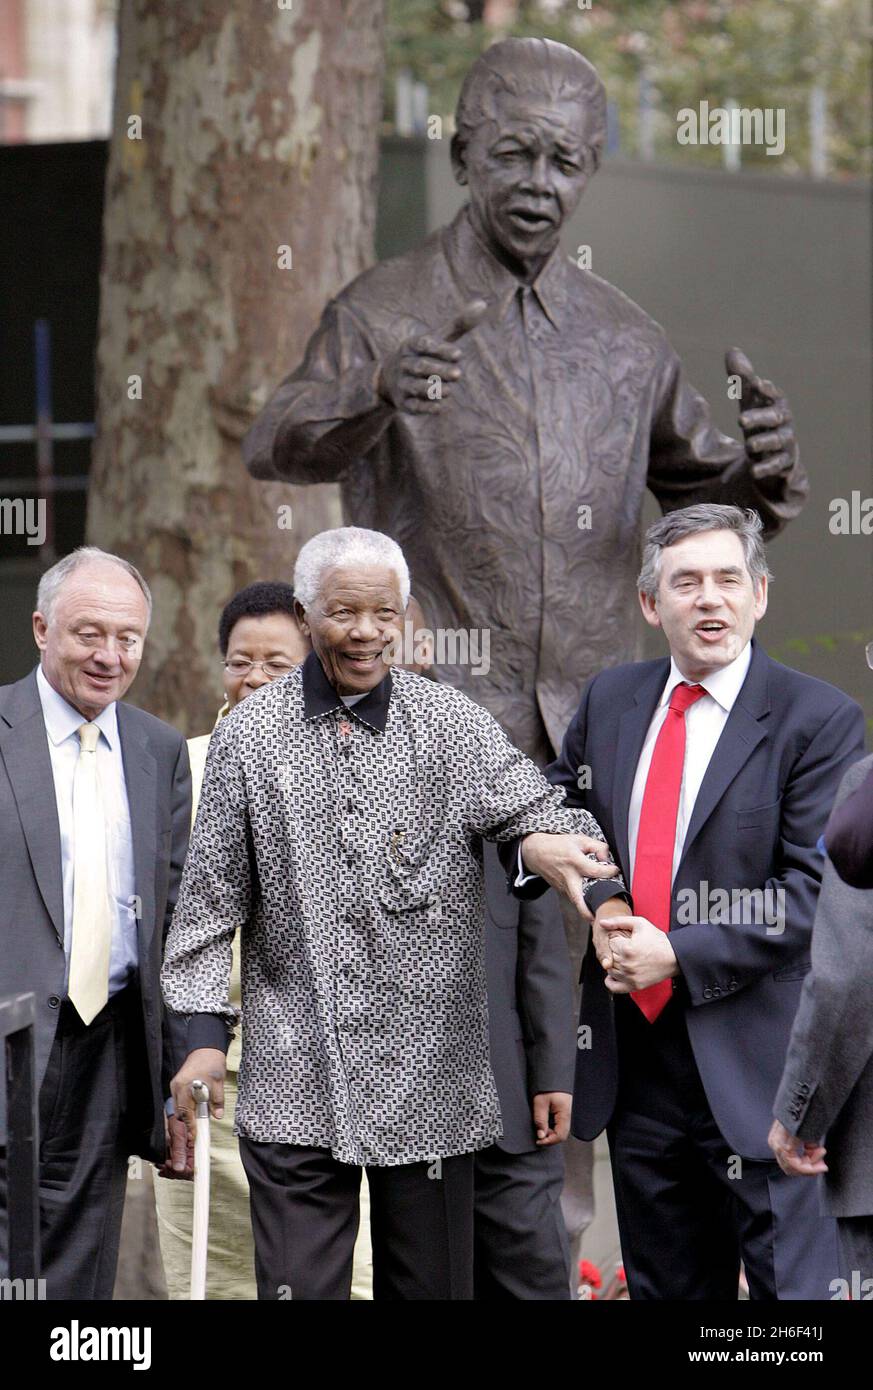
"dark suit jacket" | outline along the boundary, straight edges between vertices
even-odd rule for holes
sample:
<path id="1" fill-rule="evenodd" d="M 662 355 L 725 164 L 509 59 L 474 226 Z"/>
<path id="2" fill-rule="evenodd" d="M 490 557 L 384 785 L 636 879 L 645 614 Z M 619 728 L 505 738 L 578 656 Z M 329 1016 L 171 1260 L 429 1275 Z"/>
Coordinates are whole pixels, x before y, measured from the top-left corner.
<path id="1" fill-rule="evenodd" d="M 854 888 L 844 882 L 831 863 L 826 862 L 812 937 L 812 968 L 805 981 L 789 1044 L 785 1069 L 773 1111 L 791 1133 L 814 1142 L 826 1137 L 828 1170 L 822 1188 L 824 1205 L 831 1215 L 842 1217 L 873 1216 L 873 1162 L 870 1155 L 873 1130 L 873 891 Z M 860 788 L 869 787 L 873 758 L 867 758 L 853 766 L 843 779 L 838 793 L 837 810 L 849 804 Z"/>
<path id="2" fill-rule="evenodd" d="M 773 662 L 755 642 L 750 668 L 709 764 L 697 798 L 673 888 L 671 939 L 681 970 L 672 1001 L 685 1011 L 690 1043 L 715 1121 L 735 1153 L 751 1158 L 772 1158 L 766 1141 L 790 1032 L 809 961 L 809 945 L 823 862 L 816 848 L 843 772 L 863 755 L 863 717 L 858 705 L 832 686 Z M 596 817 L 629 884 L 628 808 L 640 750 L 669 671 L 668 658 L 606 670 L 588 682 L 557 759 L 546 772 L 551 781 L 566 788 L 569 805 L 582 805 Z M 584 965 L 580 1024 L 591 1026 L 591 1048 L 577 1051 L 573 1130 L 580 1138 L 592 1139 L 608 1124 L 616 1104 L 618 1070 L 613 999 L 591 944 Z M 756 924 L 747 902 L 732 906 L 726 925 L 719 920 L 717 890 L 757 889 L 784 891 L 784 922 Z M 698 904 L 708 897 L 707 920 L 685 920 L 690 892 Z M 590 790 L 578 789 L 581 766 L 590 767 Z"/>
<path id="3" fill-rule="evenodd" d="M 0 692 L 0 996 L 33 990 L 36 996 L 36 1081 L 41 1085 L 57 1025 L 59 997 L 63 994 L 65 967 L 61 847 L 49 746 L 34 672 Z M 159 977 L 165 936 L 174 907 L 190 826 L 190 778 L 186 742 L 177 731 L 145 712 L 119 702 L 117 716 L 129 804 L 134 857 L 136 895 L 142 900 L 138 925 L 139 973 L 143 1026 L 141 1055 L 128 1089 L 130 1151 L 159 1161 L 165 1156 L 163 1109 L 167 1081 L 177 1057 L 167 1058 Z M 5 1096 L 0 1094 L 0 1142 L 5 1142 Z"/>
<path id="4" fill-rule="evenodd" d="M 510 1154 L 536 1151 L 531 1105 L 534 1094 L 555 1091 L 572 1092 L 575 1056 L 575 1026 L 569 957 L 561 912 L 553 892 L 535 901 L 521 901 L 509 893 L 495 844 L 485 841 L 484 846 L 486 901 L 485 949 L 491 1062 L 499 1098 L 504 1133 L 496 1144 Z"/>

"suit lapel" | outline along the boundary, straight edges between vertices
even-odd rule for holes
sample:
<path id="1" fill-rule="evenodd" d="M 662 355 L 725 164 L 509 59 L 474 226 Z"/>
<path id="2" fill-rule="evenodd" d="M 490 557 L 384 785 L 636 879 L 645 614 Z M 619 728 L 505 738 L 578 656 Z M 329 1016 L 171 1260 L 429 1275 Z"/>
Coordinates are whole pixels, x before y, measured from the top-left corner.
<path id="1" fill-rule="evenodd" d="M 64 939 L 63 892 L 60 835 L 53 775 L 47 735 L 34 672 L 13 687 L 0 721 L 0 750 L 13 791 L 35 878 L 60 944 Z"/>
<path id="2" fill-rule="evenodd" d="M 138 937 L 141 961 L 146 960 L 155 917 L 154 888 L 156 845 L 156 762 L 147 745 L 147 739 L 137 717 L 138 711 L 119 702 L 117 709 L 118 725 L 129 808 L 134 859 L 135 890 L 140 902 Z"/>
<path id="3" fill-rule="evenodd" d="M 758 645 L 754 644 L 749 670 L 711 757 L 694 806 L 683 848 L 682 858 L 677 870 L 677 880 L 693 842 L 756 747 L 766 737 L 766 729 L 761 722 L 769 712 L 769 659 Z"/>
<path id="4" fill-rule="evenodd" d="M 636 688 L 633 703 L 622 715 L 619 724 L 616 768 L 613 786 L 613 827 L 616 841 L 617 857 L 629 886 L 630 880 L 628 820 L 631 795 L 638 762 L 646 735 L 670 669 L 669 661 L 664 660 L 653 664 L 642 676 Z"/>

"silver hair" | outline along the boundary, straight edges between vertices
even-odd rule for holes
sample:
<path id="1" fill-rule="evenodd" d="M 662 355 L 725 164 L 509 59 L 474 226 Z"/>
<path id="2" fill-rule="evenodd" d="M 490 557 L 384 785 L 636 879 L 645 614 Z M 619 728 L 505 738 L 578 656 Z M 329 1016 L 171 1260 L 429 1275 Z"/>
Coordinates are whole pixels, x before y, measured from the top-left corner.
<path id="1" fill-rule="evenodd" d="M 456 108 L 456 132 L 452 142 L 452 152 L 456 155 L 462 151 L 483 118 L 494 117 L 494 94 L 502 90 L 518 96 L 533 92 L 540 96 L 545 89 L 552 101 L 567 98 L 577 100 L 592 116 L 589 148 L 595 170 L 599 167 L 607 132 L 607 106 L 605 88 L 594 66 L 576 49 L 550 39 L 510 37 L 492 44 L 475 60 L 463 83 Z"/>
<path id="2" fill-rule="evenodd" d="M 93 546 L 81 546 L 58 561 L 42 575 L 37 589 L 36 607 L 47 623 L 51 622 L 53 610 L 62 585 L 75 571 L 88 564 L 100 562 L 115 565 L 128 574 L 138 585 L 146 600 L 148 613 L 146 626 L 150 623 L 152 611 L 152 596 L 148 585 L 138 570 L 130 563 L 121 557 Z"/>
<path id="3" fill-rule="evenodd" d="M 410 590 L 409 570 L 400 547 L 393 539 L 380 532 L 352 526 L 333 529 L 316 535 L 302 547 L 296 561 L 293 578 L 295 595 L 305 610 L 313 605 L 319 593 L 323 573 L 328 569 L 351 565 L 375 566 L 393 569 L 399 580 L 402 601 L 404 608 L 408 602 Z"/>
<path id="4" fill-rule="evenodd" d="M 657 596 L 663 550 L 692 535 L 707 531 L 728 530 L 737 534 L 741 542 L 747 569 L 756 588 L 761 579 L 772 579 L 767 565 L 762 537 L 763 523 L 759 514 L 752 509 L 742 509 L 736 506 L 711 503 L 702 503 L 669 512 L 649 527 L 645 534 L 642 566 L 637 581 L 638 589 L 652 599 Z"/>

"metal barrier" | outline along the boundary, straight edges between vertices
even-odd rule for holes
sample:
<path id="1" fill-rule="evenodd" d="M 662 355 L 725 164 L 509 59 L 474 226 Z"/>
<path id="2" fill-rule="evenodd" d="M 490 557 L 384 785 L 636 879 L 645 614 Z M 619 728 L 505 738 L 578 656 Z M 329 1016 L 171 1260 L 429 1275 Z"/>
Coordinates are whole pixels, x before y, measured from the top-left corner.
<path id="1" fill-rule="evenodd" d="M 9 1279 L 37 1279 L 40 1273 L 40 1239 L 38 1193 L 38 1109 L 35 1082 L 34 993 L 25 993 L 0 999 L 0 1037 L 5 1041 L 5 1080 L 7 1103 L 6 1186 L 7 1192 Z"/>

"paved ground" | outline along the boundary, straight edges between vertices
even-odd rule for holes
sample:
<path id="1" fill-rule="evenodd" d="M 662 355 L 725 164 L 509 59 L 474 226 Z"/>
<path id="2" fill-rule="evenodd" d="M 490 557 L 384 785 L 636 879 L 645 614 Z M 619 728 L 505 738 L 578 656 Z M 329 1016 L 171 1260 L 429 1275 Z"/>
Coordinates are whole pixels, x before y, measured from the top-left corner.
<path id="1" fill-rule="evenodd" d="M 583 1257 L 591 1261 L 599 1267 L 604 1280 L 607 1285 L 621 1261 L 621 1253 L 616 1218 L 607 1142 L 604 1135 L 595 1142 L 594 1186 L 595 1190 L 595 1216 L 583 1239 Z"/>

